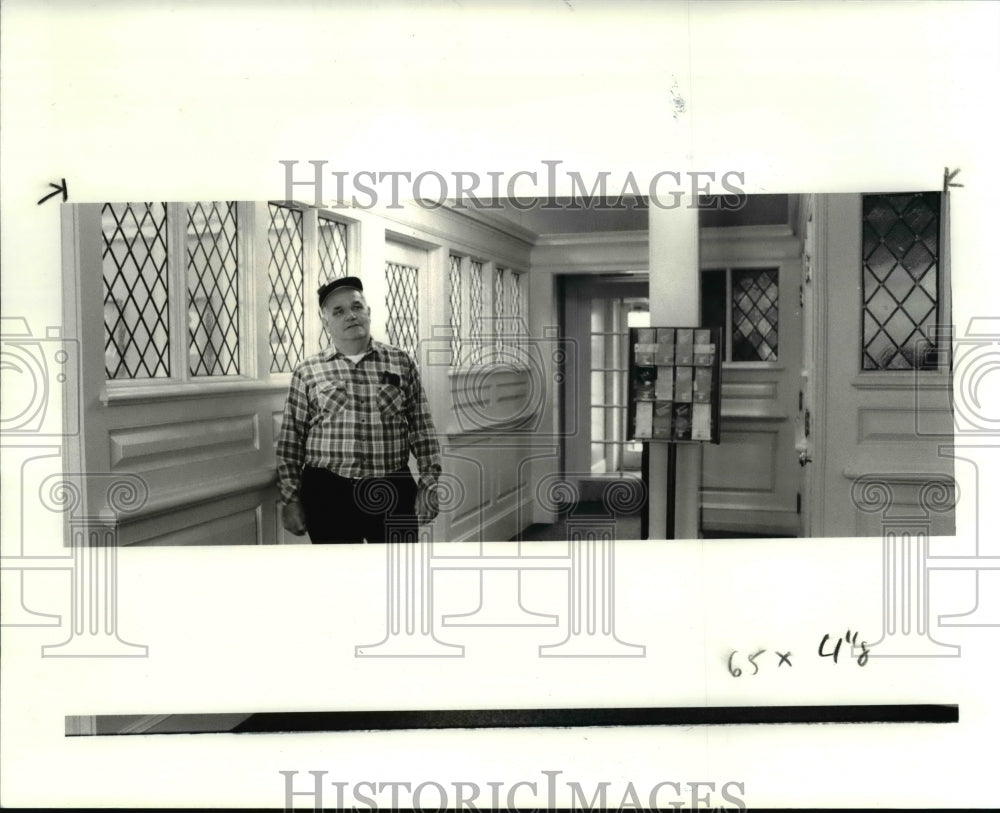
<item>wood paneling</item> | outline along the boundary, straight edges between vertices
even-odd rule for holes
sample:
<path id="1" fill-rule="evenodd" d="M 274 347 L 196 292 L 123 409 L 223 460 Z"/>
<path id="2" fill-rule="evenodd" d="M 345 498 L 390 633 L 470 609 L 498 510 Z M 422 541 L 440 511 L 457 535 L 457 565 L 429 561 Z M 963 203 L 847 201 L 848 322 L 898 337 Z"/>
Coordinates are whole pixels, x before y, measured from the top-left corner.
<path id="1" fill-rule="evenodd" d="M 880 442 L 913 442 L 915 438 L 916 423 L 914 410 L 912 406 L 908 408 L 878 407 L 863 407 L 858 410 L 858 426 L 857 443 Z M 939 435 L 952 432 L 953 418 L 950 410 L 942 409 L 926 409 L 921 412 L 921 432 Z"/>
<path id="2" fill-rule="evenodd" d="M 115 429 L 109 433 L 110 457 L 113 470 L 141 471 L 187 465 L 211 458 L 224 457 L 235 453 L 256 451 L 260 448 L 257 415 L 241 415 L 213 420 L 179 421 L 160 425 Z"/>
<path id="3" fill-rule="evenodd" d="M 213 503 L 192 506 L 183 511 L 174 511 L 146 517 L 120 525 L 119 540 L 124 544 L 140 546 L 151 545 L 191 546 L 200 545 L 262 544 L 263 540 L 262 515 L 263 508 L 267 501 L 267 494 L 260 492 L 226 498 Z"/>
<path id="4" fill-rule="evenodd" d="M 836 194 L 817 198 L 817 233 L 820 238 L 815 281 L 821 305 L 817 326 L 817 376 L 822 378 L 827 402 L 818 404 L 814 424 L 820 450 L 811 466 L 817 504 L 807 506 L 816 516 L 812 534 L 819 536 L 881 535 L 881 515 L 862 512 L 855 502 L 852 490 L 860 477 L 875 477 L 893 484 L 893 509 L 917 510 L 916 495 L 920 486 L 934 480 L 952 481 L 954 461 L 939 449 L 953 437 L 948 371 L 861 371 L 861 194 Z M 954 533 L 954 510 L 927 517 L 937 533 Z"/>
<path id="5" fill-rule="evenodd" d="M 532 521 L 534 498 L 531 488 L 531 467 L 525 463 L 531 452 L 530 435 L 520 442 L 508 436 L 484 436 L 472 438 L 465 436 L 446 443 L 443 453 L 444 476 L 460 483 L 461 498 L 443 512 L 438 527 L 446 541 L 497 541 L 509 539 Z"/>
<path id="6" fill-rule="evenodd" d="M 717 503 L 720 495 L 712 492 L 772 494 L 776 484 L 777 452 L 780 434 L 772 428 L 754 428 L 748 427 L 740 429 L 726 428 L 724 423 L 726 446 L 706 444 L 704 448 L 703 467 L 703 500 L 705 504 Z"/>

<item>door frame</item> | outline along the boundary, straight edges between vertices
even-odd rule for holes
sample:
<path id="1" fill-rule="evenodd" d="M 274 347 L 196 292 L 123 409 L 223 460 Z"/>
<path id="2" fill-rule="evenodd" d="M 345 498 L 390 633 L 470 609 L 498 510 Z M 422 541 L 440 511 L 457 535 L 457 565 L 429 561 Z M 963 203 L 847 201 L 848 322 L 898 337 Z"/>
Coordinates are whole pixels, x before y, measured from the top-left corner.
<path id="1" fill-rule="evenodd" d="M 590 338 L 590 310 L 583 308 L 583 303 L 593 301 L 595 293 L 607 294 L 608 299 L 628 297 L 648 298 L 649 286 L 649 273 L 623 274 L 568 274 L 557 274 L 559 329 L 567 341 L 576 341 L 575 366 L 567 365 L 563 372 L 560 388 L 560 412 L 559 417 L 561 429 L 570 423 L 590 435 L 590 418 L 589 414 L 591 357 Z M 589 459 L 589 441 L 586 450 L 575 462 L 569 447 L 570 440 L 565 431 L 560 431 L 560 473 L 564 477 L 575 468 L 580 469 L 572 475 L 572 482 L 582 499 L 600 499 L 601 486 L 614 478 L 585 474 L 578 459 Z M 578 419 L 569 423 L 567 418 L 576 409 Z M 584 331 L 576 330 L 581 325 L 585 325 Z"/>
<path id="2" fill-rule="evenodd" d="M 823 294 L 822 266 L 821 259 L 827 251 L 827 198 L 822 195 L 804 195 L 800 209 L 799 232 L 803 237 L 802 260 L 802 373 L 800 381 L 801 396 L 797 415 L 796 449 L 800 456 L 800 537 L 807 538 L 812 536 L 816 528 L 822 528 L 824 520 L 824 502 L 821 497 L 824 492 L 825 477 L 826 425 L 825 414 L 827 373 L 826 366 L 826 353 L 822 351 L 827 321 L 827 299 Z"/>

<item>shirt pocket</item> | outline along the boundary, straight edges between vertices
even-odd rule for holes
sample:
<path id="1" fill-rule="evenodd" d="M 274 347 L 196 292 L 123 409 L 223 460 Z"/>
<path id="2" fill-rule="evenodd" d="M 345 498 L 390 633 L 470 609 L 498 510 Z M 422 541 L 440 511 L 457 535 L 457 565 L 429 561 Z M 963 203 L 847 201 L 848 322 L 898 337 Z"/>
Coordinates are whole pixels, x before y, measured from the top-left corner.
<path id="1" fill-rule="evenodd" d="M 316 391 L 317 420 L 325 416 L 336 415 L 344 411 L 349 404 L 350 394 L 346 385 L 341 382 L 333 382 L 318 387 Z"/>
<path id="2" fill-rule="evenodd" d="M 401 387 L 391 384 L 380 384 L 378 389 L 377 400 L 380 413 L 384 419 L 393 419 L 402 420 L 405 412 L 405 397 Z"/>

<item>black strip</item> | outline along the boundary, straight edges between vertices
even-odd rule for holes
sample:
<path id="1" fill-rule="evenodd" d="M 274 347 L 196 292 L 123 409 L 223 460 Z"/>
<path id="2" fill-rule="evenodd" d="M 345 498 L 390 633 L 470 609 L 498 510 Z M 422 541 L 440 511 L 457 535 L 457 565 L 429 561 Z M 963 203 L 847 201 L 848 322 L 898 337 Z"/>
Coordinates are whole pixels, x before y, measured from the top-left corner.
<path id="1" fill-rule="evenodd" d="M 161 733 L 217 733 L 221 731 L 244 733 L 433 729 L 643 726 L 850 723 L 958 723 L 959 715 L 958 704 L 884 704 L 878 705 L 753 706 L 556 709 L 510 709 L 296 712 L 271 712 L 255 713 L 234 728 L 226 727 L 213 730 L 207 724 L 195 731 Z M 98 728 L 113 729 L 116 715 L 98 717 Z M 205 714 L 203 720 L 208 723 L 215 714 Z"/>

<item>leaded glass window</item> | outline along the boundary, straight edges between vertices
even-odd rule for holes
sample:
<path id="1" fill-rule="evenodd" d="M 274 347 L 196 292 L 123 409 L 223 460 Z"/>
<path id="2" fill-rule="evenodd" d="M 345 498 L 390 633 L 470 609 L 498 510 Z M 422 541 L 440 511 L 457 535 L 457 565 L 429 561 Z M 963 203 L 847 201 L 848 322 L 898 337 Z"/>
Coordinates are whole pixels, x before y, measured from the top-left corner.
<path id="1" fill-rule="evenodd" d="M 508 278 L 510 313 L 512 320 L 514 320 L 515 325 L 519 323 L 521 316 L 520 286 L 520 274 L 516 272 L 510 272 Z"/>
<path id="2" fill-rule="evenodd" d="M 451 364 L 456 367 L 460 362 L 462 347 L 463 313 L 462 289 L 461 258 L 451 254 L 449 269 L 449 303 L 452 359 Z"/>
<path id="3" fill-rule="evenodd" d="M 484 283 L 483 262 L 474 260 L 470 264 L 470 332 L 476 346 L 480 342 L 483 334 L 483 287 Z"/>
<path id="4" fill-rule="evenodd" d="M 520 272 L 511 272 L 509 276 L 511 312 L 512 320 L 514 327 L 514 333 L 519 337 L 527 336 L 527 315 L 524 298 L 525 292 L 522 283 L 522 276 Z"/>
<path id="5" fill-rule="evenodd" d="M 776 361 L 778 346 L 778 269 L 747 269 L 732 271 L 732 328 L 731 361 Z"/>
<path id="6" fill-rule="evenodd" d="M 505 336 L 508 330 L 507 319 L 509 312 L 509 287 L 507 283 L 508 274 L 507 269 L 496 267 L 494 276 L 493 295 L 493 311 L 494 353 L 497 360 L 502 359 L 504 354 Z"/>
<path id="7" fill-rule="evenodd" d="M 862 283 L 863 313 L 861 366 L 863 370 L 919 370 L 936 368 L 935 337 L 938 321 L 940 193 L 929 193 L 864 195 L 862 205 Z"/>
<path id="8" fill-rule="evenodd" d="M 387 315 L 387 335 L 390 343 L 404 350 L 416 359 L 419 333 L 418 312 L 418 284 L 419 268 L 401 263 L 386 262 Z"/>
<path id="9" fill-rule="evenodd" d="M 779 355 L 779 277 L 777 268 L 725 269 L 704 270 L 701 274 L 701 326 L 721 328 L 724 341 L 723 359 L 730 362 L 777 362 Z"/>
<path id="10" fill-rule="evenodd" d="M 320 216 L 318 220 L 319 240 L 320 274 L 320 285 L 324 284 L 332 280 L 343 277 L 348 275 L 348 228 L 346 224 Z"/>
<path id="11" fill-rule="evenodd" d="M 164 203 L 106 203 L 102 208 L 102 264 L 104 295 L 105 368 L 108 379 L 143 379 L 170 377 L 168 300 L 169 290 L 167 266 L 167 211 Z"/>
<path id="12" fill-rule="evenodd" d="M 318 231 L 319 269 L 320 285 L 348 275 L 348 225 L 322 216 L 318 217 Z M 327 348 L 333 342 L 324 325 L 320 326 L 319 349 Z"/>
<path id="13" fill-rule="evenodd" d="M 507 275 L 507 270 L 498 266 L 495 271 L 494 282 L 494 316 L 498 318 L 502 318 L 505 312 L 506 301 L 506 287 L 505 282 Z"/>
<path id="14" fill-rule="evenodd" d="M 187 274 L 189 346 L 188 350 L 189 370 L 192 375 L 219 376 L 239 374 L 239 271 L 236 204 L 231 202 L 195 203 L 187 208 Z"/>
<path id="15" fill-rule="evenodd" d="M 521 277 L 521 273 L 507 268 L 497 268 L 494 280 L 494 309 L 497 349 L 500 356 L 504 346 L 513 344 L 512 339 L 524 337 L 527 333 L 525 320 L 526 312 Z"/>
<path id="16" fill-rule="evenodd" d="M 304 302 L 303 298 L 304 274 L 302 213 L 296 209 L 276 204 L 269 204 L 270 222 L 268 237 L 270 252 L 268 271 L 270 287 L 269 310 L 271 316 L 270 345 L 272 353 L 271 372 L 290 372 L 297 366 L 303 356 L 304 338 Z"/>

